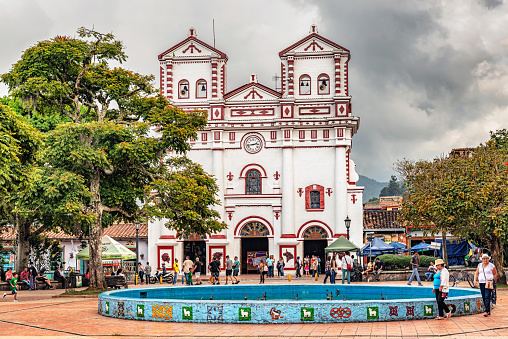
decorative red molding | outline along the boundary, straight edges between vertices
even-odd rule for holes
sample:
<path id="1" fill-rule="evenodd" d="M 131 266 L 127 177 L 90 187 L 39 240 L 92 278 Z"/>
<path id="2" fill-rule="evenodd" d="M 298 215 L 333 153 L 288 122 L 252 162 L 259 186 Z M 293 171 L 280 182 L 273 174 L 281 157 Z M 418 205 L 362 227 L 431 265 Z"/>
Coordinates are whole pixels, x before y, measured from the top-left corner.
<path id="1" fill-rule="evenodd" d="M 166 252 L 170 257 L 170 263 L 167 263 L 165 264 L 170 267 L 166 267 L 167 270 L 173 270 L 174 256 L 174 246 L 157 246 L 157 267 L 161 267 L 161 251 Z"/>
<path id="2" fill-rule="evenodd" d="M 296 235 L 294 234 L 283 234 L 282 233 L 281 238 L 296 238 Z"/>
<path id="3" fill-rule="evenodd" d="M 281 245 L 283 246 L 279 246 L 279 258 L 282 257 L 286 260 L 285 261 L 286 267 L 284 267 L 284 271 L 294 271 L 295 269 L 295 262 L 297 254 L 296 245 Z M 288 257 L 287 252 L 288 252 L 294 257 L 288 260 Z M 287 267 L 291 262 L 292 259 L 292 264 L 290 264 L 294 267 Z"/>
<path id="4" fill-rule="evenodd" d="M 227 212 L 228 214 L 228 218 L 231 222 L 232 218 L 233 212 Z"/>
<path id="5" fill-rule="evenodd" d="M 273 176 L 275 180 L 279 180 L 280 176 L 279 172 L 277 170 L 276 172 Z"/>
<path id="6" fill-rule="evenodd" d="M 318 191 L 320 195 L 320 205 L 319 210 L 324 210 L 325 206 L 324 201 L 324 187 L 320 185 L 314 184 L 310 185 L 305 188 L 305 206 L 306 210 L 317 210 L 317 208 L 311 208 L 310 205 L 310 192 L 313 191 Z"/>
<path id="7" fill-rule="evenodd" d="M 280 212 L 276 211 L 277 212 L 274 212 L 276 220 L 278 220 L 280 216 Z"/>
<path id="8" fill-rule="evenodd" d="M 299 195 L 300 198 L 304 192 L 302 188 L 299 188 L 297 191 L 297 192 Z"/>
<path id="9" fill-rule="evenodd" d="M 217 252 L 217 250 L 222 253 L 222 262 L 221 269 L 224 269 L 225 265 L 226 250 L 226 246 L 209 246 L 209 255 L 207 259 L 211 262 L 214 252 Z"/>
<path id="10" fill-rule="evenodd" d="M 261 173 L 261 177 L 263 178 L 267 178 L 267 175 L 265 170 L 261 165 L 253 163 L 247 165 L 241 170 L 240 174 L 240 178 L 244 178 L 249 169 L 256 169 L 260 171 Z"/>
<path id="11" fill-rule="evenodd" d="M 211 236 L 210 239 L 226 239 L 226 236 L 221 234 L 215 234 Z"/>
<path id="12" fill-rule="evenodd" d="M 331 188 L 327 188 L 326 191 L 326 192 L 330 197 L 331 193 L 333 193 L 332 189 Z"/>
<path id="13" fill-rule="evenodd" d="M 174 235 L 162 235 L 158 238 L 161 239 L 176 239 Z"/>
<path id="14" fill-rule="evenodd" d="M 357 201 L 359 200 L 357 199 L 356 198 L 356 194 L 352 194 L 352 199 L 351 199 L 354 205 L 356 202 Z"/>
<path id="15" fill-rule="evenodd" d="M 232 181 L 234 176 L 230 171 L 229 174 L 225 177 L 227 177 L 228 181 Z"/>

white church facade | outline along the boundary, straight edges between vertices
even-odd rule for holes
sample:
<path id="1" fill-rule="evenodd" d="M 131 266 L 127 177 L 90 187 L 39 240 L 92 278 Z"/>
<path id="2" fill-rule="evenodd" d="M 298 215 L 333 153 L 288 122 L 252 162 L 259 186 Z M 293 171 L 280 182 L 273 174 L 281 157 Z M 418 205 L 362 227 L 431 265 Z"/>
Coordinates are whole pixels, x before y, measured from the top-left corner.
<path id="1" fill-rule="evenodd" d="M 281 72 L 281 91 L 276 91 L 258 83 L 256 75 L 251 74 L 248 83 L 231 91 L 227 89 L 227 55 L 198 39 L 194 29 L 189 29 L 189 37 L 159 55 L 160 71 L 160 90 L 173 104 L 184 110 L 200 109 L 208 112 L 208 124 L 191 143 L 193 148 L 188 154 L 189 158 L 201 164 L 208 173 L 214 175 L 220 188 L 219 197 L 223 205 L 216 207 L 228 228 L 218 234 L 206 235 L 193 235 L 186 239 L 179 239 L 178 235 L 164 226 L 164 220 L 150 223 L 148 234 L 149 249 L 148 258 L 151 265 L 171 267 L 175 257 L 181 262 L 186 255 L 208 263 L 213 256 L 220 257 L 223 264 L 227 255 L 240 257 L 243 273 L 255 271 L 253 264 L 266 254 L 284 258 L 286 271 L 293 272 L 295 256 L 318 255 L 324 260 L 324 248 L 341 235 L 347 235 L 345 219 L 350 218 L 350 238 L 358 247 L 363 244 L 362 187 L 355 186 L 358 179 L 354 163 L 350 158 L 352 139 L 359 127 L 359 118 L 352 115 L 351 102 L 348 85 L 349 50 L 321 36 L 313 24 L 309 35 L 280 52 Z"/>

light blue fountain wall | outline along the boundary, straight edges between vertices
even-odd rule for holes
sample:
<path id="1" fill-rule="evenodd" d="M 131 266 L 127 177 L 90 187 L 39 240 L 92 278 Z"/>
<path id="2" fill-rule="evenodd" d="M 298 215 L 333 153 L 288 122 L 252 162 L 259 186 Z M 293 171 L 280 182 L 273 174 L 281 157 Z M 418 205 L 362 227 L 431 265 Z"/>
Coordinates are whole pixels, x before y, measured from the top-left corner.
<path id="1" fill-rule="evenodd" d="M 142 289 L 132 289 L 124 293 L 114 291 L 102 293 L 99 297 L 98 312 L 102 315 L 118 318 L 157 321 L 183 322 L 226 323 L 304 323 L 361 322 L 407 320 L 433 318 L 437 316 L 438 308 L 430 288 L 356 285 L 370 295 L 379 296 L 382 292 L 389 300 L 380 300 L 357 301 L 329 300 L 316 301 L 304 300 L 274 301 L 242 300 L 242 301 L 175 299 L 168 300 L 140 297 Z M 478 290 L 454 289 L 446 301 L 452 311 L 452 316 L 458 316 L 474 314 L 482 311 L 482 305 L 481 296 Z M 408 291 L 400 289 L 418 289 L 412 292 L 422 297 L 418 299 L 396 299 L 397 290 L 402 295 Z M 187 296 L 194 288 L 197 295 L 203 295 L 203 290 L 196 290 L 200 287 L 175 287 L 184 289 Z M 290 286 L 296 289 L 304 289 L 306 285 Z M 248 285 L 244 285 L 242 291 L 251 291 Z M 152 289 L 145 289 L 149 294 Z M 263 288 L 269 291 L 269 286 Z M 253 286 L 257 291 L 258 287 Z"/>

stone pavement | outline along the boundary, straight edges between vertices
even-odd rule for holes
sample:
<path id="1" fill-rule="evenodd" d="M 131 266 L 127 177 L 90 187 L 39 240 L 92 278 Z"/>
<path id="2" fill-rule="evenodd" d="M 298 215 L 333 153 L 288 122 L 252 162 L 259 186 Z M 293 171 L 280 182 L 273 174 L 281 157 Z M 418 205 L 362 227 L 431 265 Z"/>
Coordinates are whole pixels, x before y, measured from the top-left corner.
<path id="1" fill-rule="evenodd" d="M 93 338 L 99 338 L 111 336 L 120 336 L 124 338 L 149 338 L 153 337 L 186 339 L 187 338 L 262 338 L 266 339 L 287 338 L 433 338 L 441 337 L 452 338 L 464 338 L 508 336 L 508 289 L 498 290 L 498 304 L 495 308 L 491 317 L 485 317 L 481 314 L 452 318 L 444 321 L 428 320 L 421 320 L 394 322 L 311 324 L 268 324 L 264 325 L 246 324 L 167 323 L 116 319 L 97 315 L 97 298 L 51 298 L 63 290 L 31 291 L 21 291 L 19 295 L 20 302 L 16 303 L 12 302 L 12 297 L 0 298 L 0 337 L 19 338 L 42 336 L 57 336 L 61 338 L 77 338 L 85 336 Z M 243 281 L 255 282 L 256 276 L 244 276 Z M 267 283 L 289 283 L 285 280 L 275 278 Z M 309 283 L 317 283 L 313 280 L 304 279 Z M 405 284 L 405 282 L 394 282 L 390 284 Z"/>

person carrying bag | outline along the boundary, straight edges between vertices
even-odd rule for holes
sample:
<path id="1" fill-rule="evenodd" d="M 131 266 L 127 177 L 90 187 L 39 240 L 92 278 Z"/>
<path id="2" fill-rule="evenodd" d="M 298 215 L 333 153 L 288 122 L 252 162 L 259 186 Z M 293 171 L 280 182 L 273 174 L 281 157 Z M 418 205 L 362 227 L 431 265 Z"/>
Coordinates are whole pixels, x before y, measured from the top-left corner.
<path id="1" fill-rule="evenodd" d="M 494 281 L 498 279 L 498 274 L 495 265 L 489 262 L 490 258 L 487 254 L 483 254 L 481 258 L 483 262 L 479 264 L 475 273 L 474 280 L 475 286 L 479 285 L 485 307 L 485 312 L 484 316 L 488 317 L 491 313 L 491 309 L 490 305 L 492 300 L 494 299 L 495 291 L 495 285 Z"/>

